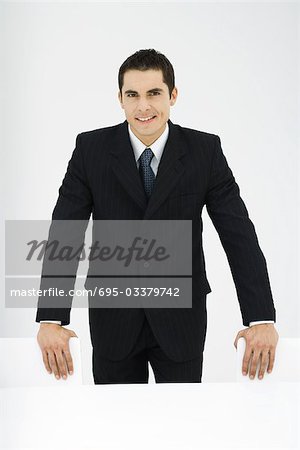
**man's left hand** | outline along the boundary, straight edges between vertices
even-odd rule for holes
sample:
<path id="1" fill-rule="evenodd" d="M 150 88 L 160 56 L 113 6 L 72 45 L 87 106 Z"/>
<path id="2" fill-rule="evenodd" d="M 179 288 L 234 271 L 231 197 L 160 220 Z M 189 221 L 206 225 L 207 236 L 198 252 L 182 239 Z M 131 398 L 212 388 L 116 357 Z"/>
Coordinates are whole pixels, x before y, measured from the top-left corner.
<path id="1" fill-rule="evenodd" d="M 249 367 L 249 375 L 251 379 L 254 379 L 260 357 L 261 355 L 261 360 L 260 369 L 258 373 L 258 378 L 262 379 L 268 364 L 267 372 L 271 374 L 274 364 L 275 356 L 275 352 L 279 336 L 275 328 L 273 323 L 267 323 L 265 324 L 258 324 L 239 331 L 235 340 L 234 345 L 237 349 L 237 342 L 240 337 L 244 337 L 246 341 L 246 347 L 243 359 L 242 368 L 243 375 L 247 375 Z M 250 360 L 252 355 L 252 360 Z"/>

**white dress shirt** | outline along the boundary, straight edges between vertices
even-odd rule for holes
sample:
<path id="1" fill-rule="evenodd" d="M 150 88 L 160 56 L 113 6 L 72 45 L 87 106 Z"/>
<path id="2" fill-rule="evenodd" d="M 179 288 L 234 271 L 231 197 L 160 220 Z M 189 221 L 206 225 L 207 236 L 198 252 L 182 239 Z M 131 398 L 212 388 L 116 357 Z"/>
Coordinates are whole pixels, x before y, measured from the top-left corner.
<path id="1" fill-rule="evenodd" d="M 169 126 L 166 122 L 166 127 L 164 131 L 155 142 L 150 145 L 152 146 L 147 146 L 135 136 L 130 127 L 128 122 L 128 127 L 129 135 L 132 147 L 134 152 L 135 158 L 137 164 L 137 168 L 139 168 L 139 159 L 142 154 L 146 148 L 151 148 L 154 155 L 151 161 L 150 166 L 153 171 L 155 176 L 157 175 L 158 167 L 169 133 Z M 249 326 L 265 323 L 275 323 L 271 320 L 267 320 L 265 321 L 260 321 L 250 322 Z M 61 325 L 61 321 L 43 320 L 39 323 L 55 323 Z"/>

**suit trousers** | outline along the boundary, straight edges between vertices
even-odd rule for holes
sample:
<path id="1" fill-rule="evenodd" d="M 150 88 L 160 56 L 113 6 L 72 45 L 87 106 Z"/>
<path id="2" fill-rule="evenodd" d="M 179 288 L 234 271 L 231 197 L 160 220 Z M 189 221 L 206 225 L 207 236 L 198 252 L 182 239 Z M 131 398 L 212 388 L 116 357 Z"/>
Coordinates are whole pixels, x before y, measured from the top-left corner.
<path id="1" fill-rule="evenodd" d="M 162 350 L 157 341 L 145 315 L 145 319 L 142 328 L 135 345 L 127 357 L 122 360 L 114 361 L 99 355 L 93 347 L 92 369 L 95 384 L 117 384 L 140 383 L 148 383 L 148 378 L 149 374 L 148 367 L 148 361 L 152 368 L 156 383 L 177 383 L 181 382 L 186 383 L 201 383 L 202 373 L 203 353 L 197 358 L 185 361 L 179 362 L 171 360 Z"/>

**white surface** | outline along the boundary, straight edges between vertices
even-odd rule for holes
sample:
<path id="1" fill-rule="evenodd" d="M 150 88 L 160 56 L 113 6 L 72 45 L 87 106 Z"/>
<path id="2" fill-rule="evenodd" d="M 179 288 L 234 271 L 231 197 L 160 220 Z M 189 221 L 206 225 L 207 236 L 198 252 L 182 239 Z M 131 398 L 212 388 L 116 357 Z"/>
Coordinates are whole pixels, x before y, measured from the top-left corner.
<path id="1" fill-rule="evenodd" d="M 67 389 L 43 388 L 9 388 L 0 390 L 3 445 L 6 449 L 17 448 L 82 449 L 95 448 L 99 449 L 138 450 L 158 449 L 163 450 L 193 450 L 212 447 L 222 448 L 256 448 L 261 450 L 265 448 L 296 448 L 299 396 L 299 383 L 254 383 L 250 384 L 232 383 L 209 383 L 203 384 L 112 385 L 76 386 Z"/>
<path id="2" fill-rule="evenodd" d="M 248 382 L 253 383 L 253 381 L 258 383 L 280 382 L 300 382 L 300 339 L 279 338 L 276 349 L 274 367 L 271 373 L 269 374 L 265 372 L 263 380 L 258 380 L 256 375 L 254 380 L 249 379 L 249 372 L 247 376 L 242 376 L 242 362 L 246 346 L 246 340 L 243 338 L 239 338 L 237 345 L 237 349 L 236 380 L 239 382 Z M 257 370 L 257 374 L 260 367 L 260 361 Z"/>
<path id="3" fill-rule="evenodd" d="M 51 386 L 69 386 L 82 384 L 81 350 L 80 349 L 80 338 L 72 337 L 69 341 L 69 345 L 74 367 L 74 373 L 65 380 L 64 379 L 56 380 L 54 374 L 48 374 L 43 362 L 42 353 L 36 338 L 0 338 L 0 350 L 1 360 L 6 363 L 1 363 L 0 378 L 0 387 Z"/>

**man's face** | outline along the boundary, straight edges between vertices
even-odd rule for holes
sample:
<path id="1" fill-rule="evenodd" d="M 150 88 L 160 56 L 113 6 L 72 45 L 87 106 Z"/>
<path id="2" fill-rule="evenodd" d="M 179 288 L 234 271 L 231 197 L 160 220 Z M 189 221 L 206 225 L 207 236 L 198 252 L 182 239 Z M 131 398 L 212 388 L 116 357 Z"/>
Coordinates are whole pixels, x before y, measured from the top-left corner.
<path id="1" fill-rule="evenodd" d="M 164 131 L 170 114 L 170 107 L 175 104 L 178 92 L 175 86 L 173 90 L 170 98 L 168 86 L 163 81 L 163 75 L 161 70 L 149 70 L 144 71 L 136 70 L 130 70 L 125 72 L 122 90 L 122 96 L 118 93 L 120 103 L 125 112 L 126 119 L 130 125 L 132 131 L 146 146 L 150 146 Z"/>

